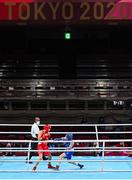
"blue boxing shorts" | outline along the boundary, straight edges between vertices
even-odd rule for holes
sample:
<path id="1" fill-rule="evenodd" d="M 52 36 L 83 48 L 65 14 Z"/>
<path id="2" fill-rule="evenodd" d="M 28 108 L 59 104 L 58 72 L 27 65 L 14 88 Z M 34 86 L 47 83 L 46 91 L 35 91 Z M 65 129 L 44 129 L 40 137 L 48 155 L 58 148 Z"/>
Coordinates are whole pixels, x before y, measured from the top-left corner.
<path id="1" fill-rule="evenodd" d="M 69 159 L 70 161 L 74 153 L 74 148 L 73 148 L 69 151 L 65 152 L 65 158 Z"/>

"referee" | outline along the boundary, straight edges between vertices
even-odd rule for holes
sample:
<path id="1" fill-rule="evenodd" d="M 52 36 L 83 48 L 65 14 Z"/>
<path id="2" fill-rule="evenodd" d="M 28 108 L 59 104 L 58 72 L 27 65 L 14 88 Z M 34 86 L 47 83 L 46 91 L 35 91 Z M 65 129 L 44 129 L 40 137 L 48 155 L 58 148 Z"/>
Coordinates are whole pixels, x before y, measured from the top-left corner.
<path id="1" fill-rule="evenodd" d="M 40 130 L 39 127 L 40 122 L 40 118 L 39 117 L 35 117 L 34 122 L 34 123 L 31 128 L 31 135 L 32 139 L 31 137 L 32 141 L 38 141 L 38 134 Z M 32 142 L 31 145 L 31 149 L 29 150 L 37 150 L 37 147 L 38 143 L 36 142 Z M 37 153 L 35 152 L 30 152 L 29 159 L 30 160 L 32 157 L 33 156 Z M 46 160 L 48 158 L 43 157 L 43 160 Z M 27 157 L 26 161 L 27 163 L 28 159 Z M 34 163 L 30 161 L 28 162 L 30 163 Z"/>

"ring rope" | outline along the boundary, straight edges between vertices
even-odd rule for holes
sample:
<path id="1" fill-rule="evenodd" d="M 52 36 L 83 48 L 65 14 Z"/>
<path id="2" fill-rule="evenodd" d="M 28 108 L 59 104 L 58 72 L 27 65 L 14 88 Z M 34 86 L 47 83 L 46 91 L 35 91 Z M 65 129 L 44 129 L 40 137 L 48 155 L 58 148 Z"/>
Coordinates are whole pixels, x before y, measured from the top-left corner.
<path id="1" fill-rule="evenodd" d="M 56 127 L 61 127 L 59 126 L 64 127 L 62 126 L 66 127 L 65 126 L 69 127 L 67 126 L 72 127 L 70 126 L 75 127 L 80 127 L 78 126 L 82 127 L 80 126 L 84 127 L 89 126 L 95 127 L 93 126 L 132 126 L 132 124 L 51 124 L 51 126 Z M 32 126 L 32 124 L 0 124 L 0 126 L 26 126 L 27 127 L 28 126 Z M 41 126 L 45 126 L 43 125 L 38 125 Z"/>
<path id="2" fill-rule="evenodd" d="M 50 173 L 48 172 L 53 173 L 59 173 L 66 172 L 64 173 L 68 172 L 66 173 L 73 172 L 80 172 L 78 173 L 83 172 L 132 172 L 132 170 L 116 170 L 108 169 L 110 170 L 104 169 L 100 168 L 102 169 L 94 170 L 61 170 L 57 171 L 53 170 L 55 171 L 49 170 L 38 170 L 34 171 L 37 173 L 38 172 L 46 172 Z M 32 172 L 32 170 L 0 170 L 0 172 L 7 172 L 5 173 L 10 172 Z"/>
<path id="3" fill-rule="evenodd" d="M 69 133 L 76 134 L 96 134 L 96 132 L 50 132 L 50 134 L 65 134 Z M 98 132 L 98 134 L 131 134 L 132 132 L 132 131 L 127 131 L 113 132 L 110 131 L 106 132 Z M 31 132 L 13 132 L 7 131 L 9 132 L 0 132 L 0 134 L 31 134 Z"/>
<path id="4" fill-rule="evenodd" d="M 110 150 L 106 149 L 102 150 L 103 149 L 97 150 L 99 149 L 94 149 L 92 150 L 74 150 L 74 152 L 96 152 L 94 151 L 98 152 L 103 151 L 115 152 L 120 151 L 118 152 L 123 151 L 118 149 L 116 150 Z M 65 150 L 67 149 L 63 150 L 38 150 L 40 151 L 36 150 L 30 150 L 31 153 L 32 152 L 71 152 L 71 150 Z M 13 152 L 28 152 L 29 150 L 11 150 L 13 151 L 8 150 L 4 150 L 4 152 L 10 152 L 8 151 Z M 126 151 L 130 151 L 131 153 L 132 150 L 124 150 Z M 3 150 L 0 150 L 0 152 L 3 152 Z"/>
<path id="5" fill-rule="evenodd" d="M 12 147 L 10 148 L 4 147 L 0 147 L 0 150 L 27 150 L 30 148 L 18 148 L 20 147 L 16 148 Z M 117 147 L 113 146 L 111 147 L 109 146 L 105 146 L 106 149 L 118 149 L 116 148 L 129 149 L 127 148 L 132 149 L 132 147 L 127 147 L 129 146 L 125 147 Z M 103 147 L 76 147 L 73 149 L 94 149 L 95 148 L 102 149 Z M 64 150 L 67 148 L 61 147 L 57 148 L 59 147 L 52 147 L 48 149 L 54 150 L 53 149 L 57 150 L 62 149 L 60 150 Z"/>
<path id="6" fill-rule="evenodd" d="M 101 161 L 108 162 L 132 162 L 132 160 L 108 160 L 110 159 L 106 160 L 107 159 L 103 160 L 83 160 L 75 159 L 77 160 L 72 160 L 72 162 L 103 162 Z M 0 162 L 25 162 L 25 160 L 8 160 L 10 159 L 6 160 L 6 159 L 1 160 L 0 158 Z M 43 160 L 45 161 L 42 160 L 41 162 L 58 162 L 58 160 Z M 61 162 L 71 162 L 68 160 L 59 160 Z M 36 162 L 39 160 L 32 160 L 32 162 Z"/>
<path id="7" fill-rule="evenodd" d="M 115 140 L 110 139 L 108 140 L 109 139 L 97 140 L 84 140 L 80 139 L 82 140 L 73 140 L 73 142 L 76 142 L 74 143 L 79 142 L 86 142 L 84 143 L 89 142 L 132 142 L 132 139 L 115 139 L 117 140 L 113 139 Z M 9 142 L 16 143 L 14 142 L 21 143 L 29 143 L 30 141 L 31 140 L 0 140 L 0 142 Z M 50 140 L 46 140 L 44 141 L 40 141 L 43 142 L 47 143 L 45 142 L 50 143 L 58 143 L 71 142 L 71 141 L 61 141 L 63 140 L 60 141 L 56 140 L 58 141 Z M 31 141 L 33 142 L 41 142 L 39 141 Z"/>

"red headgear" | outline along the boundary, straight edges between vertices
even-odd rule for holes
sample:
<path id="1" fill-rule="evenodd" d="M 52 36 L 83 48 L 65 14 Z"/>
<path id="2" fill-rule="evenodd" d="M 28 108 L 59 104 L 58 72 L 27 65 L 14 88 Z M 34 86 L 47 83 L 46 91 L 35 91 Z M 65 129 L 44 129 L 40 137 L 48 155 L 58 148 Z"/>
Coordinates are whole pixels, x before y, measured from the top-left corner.
<path id="1" fill-rule="evenodd" d="M 46 124 L 44 127 L 45 132 L 49 132 L 51 128 L 51 125 L 50 124 Z"/>

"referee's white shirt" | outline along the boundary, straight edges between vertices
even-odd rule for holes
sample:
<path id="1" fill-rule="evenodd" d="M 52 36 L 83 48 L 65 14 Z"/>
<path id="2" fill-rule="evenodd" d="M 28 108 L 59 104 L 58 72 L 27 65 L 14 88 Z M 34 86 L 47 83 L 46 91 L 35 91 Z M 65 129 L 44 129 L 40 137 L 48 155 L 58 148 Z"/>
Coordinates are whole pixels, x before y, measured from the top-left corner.
<path id="1" fill-rule="evenodd" d="M 39 128 L 37 124 L 38 123 L 34 123 L 31 128 L 31 134 L 33 138 L 37 138 L 36 135 L 37 134 L 39 133 Z"/>

